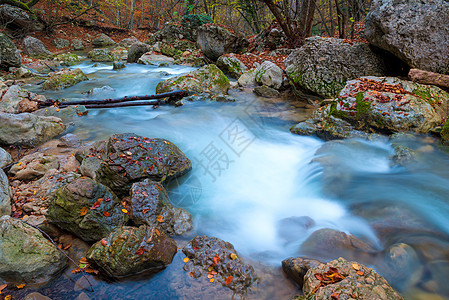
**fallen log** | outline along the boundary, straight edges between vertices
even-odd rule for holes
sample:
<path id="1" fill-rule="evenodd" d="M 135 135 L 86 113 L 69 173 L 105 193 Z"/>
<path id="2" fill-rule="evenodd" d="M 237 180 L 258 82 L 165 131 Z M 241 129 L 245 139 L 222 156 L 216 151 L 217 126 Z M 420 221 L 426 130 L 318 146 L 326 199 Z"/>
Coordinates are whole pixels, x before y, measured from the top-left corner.
<path id="1" fill-rule="evenodd" d="M 162 100 L 151 100 L 153 101 L 137 102 L 129 102 L 115 103 L 95 104 L 90 104 L 84 105 L 86 109 L 99 108 L 108 108 L 121 107 L 140 106 L 151 105 L 155 108 L 159 105 L 167 104 L 170 101 Z M 59 106 L 60 108 L 64 108 L 69 106 L 64 103 Z"/>
<path id="2" fill-rule="evenodd" d="M 408 75 L 410 80 L 411 80 L 418 83 L 429 85 L 434 85 L 439 87 L 447 91 L 449 91 L 449 75 L 445 75 L 428 71 L 426 71 L 418 69 L 411 69 Z"/>
<path id="3" fill-rule="evenodd" d="M 46 99 L 48 100 L 43 101 L 38 104 L 39 108 L 51 106 L 65 107 L 75 105 L 83 105 L 87 108 L 100 108 L 99 105 L 103 106 L 111 104 L 125 103 L 135 101 L 149 100 L 169 98 L 169 101 L 164 102 L 164 104 L 168 103 L 175 100 L 180 99 L 188 95 L 188 92 L 184 90 L 179 90 L 170 92 L 152 95 L 136 96 L 126 97 L 113 99 L 89 100 L 70 101 L 66 102 L 61 102 L 58 100 Z M 162 104 L 162 101 L 154 101 L 152 102 L 139 102 L 139 104 L 131 105 L 123 105 L 126 106 L 149 105 Z M 105 106 L 108 107 L 121 107 L 116 105 L 114 106 Z"/>

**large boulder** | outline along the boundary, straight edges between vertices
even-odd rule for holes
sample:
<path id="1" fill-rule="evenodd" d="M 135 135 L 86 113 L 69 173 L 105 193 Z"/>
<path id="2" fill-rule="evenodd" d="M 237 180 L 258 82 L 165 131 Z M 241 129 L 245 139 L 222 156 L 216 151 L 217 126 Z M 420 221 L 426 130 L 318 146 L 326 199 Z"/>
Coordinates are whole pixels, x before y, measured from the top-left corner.
<path id="1" fill-rule="evenodd" d="M 72 40 L 71 41 L 71 45 L 73 48 L 73 49 L 77 51 L 78 50 L 84 50 L 84 44 L 82 40 L 78 39 L 74 39 Z"/>
<path id="2" fill-rule="evenodd" d="M 118 229 L 93 245 L 87 254 L 88 261 L 98 267 L 107 275 L 111 277 L 122 277 L 139 273 L 146 271 L 159 271 L 171 263 L 177 251 L 177 246 L 174 240 L 162 231 L 155 227 L 153 228 L 143 225 L 138 228 L 125 226 Z"/>
<path id="3" fill-rule="evenodd" d="M 11 190 L 9 184 L 8 178 L 1 168 L 0 169 L 0 216 L 6 215 L 10 215 L 11 213 Z"/>
<path id="4" fill-rule="evenodd" d="M 376 0 L 371 2 L 371 8 L 366 18 L 365 35 L 370 43 L 392 53 L 404 61 L 412 68 L 417 68 L 444 74 L 449 74 L 449 65 L 448 61 L 449 53 L 449 25 L 449 2 L 442 0 L 425 0 L 421 1 L 399 0 Z"/>
<path id="5" fill-rule="evenodd" d="M 87 76 L 78 68 L 76 69 L 66 69 L 59 71 L 50 73 L 50 77 L 41 85 L 44 90 L 58 90 L 73 86 L 80 82 L 84 81 L 89 80 Z"/>
<path id="6" fill-rule="evenodd" d="M 344 39 L 326 38 L 315 36 L 306 39 L 304 46 L 296 50 L 285 59 L 284 64 L 286 68 L 286 73 L 291 83 L 296 89 L 309 91 L 325 97 L 332 97 L 337 96 L 348 80 L 352 80 L 364 76 L 384 76 L 386 68 L 382 58 L 373 52 L 368 44 L 360 43 L 347 43 Z"/>
<path id="7" fill-rule="evenodd" d="M 51 139 L 64 132 L 65 126 L 61 120 L 61 119 L 54 117 L 43 117 L 34 115 L 29 113 L 13 114 L 4 113 L 0 112 L 0 144 L 21 146 L 30 147 L 35 147 Z"/>
<path id="8" fill-rule="evenodd" d="M 217 66 L 224 72 L 228 74 L 233 78 L 235 79 L 239 79 L 242 74 L 248 70 L 244 63 L 238 59 L 234 54 L 226 54 L 221 56 L 220 56 L 217 61 Z"/>
<path id="9" fill-rule="evenodd" d="M 45 28 L 43 24 L 34 20 L 22 9 L 16 6 L 8 5 L 9 4 L 0 5 L 0 19 L 1 25 L 5 27 L 10 30 L 14 34 L 22 34 L 31 31 L 39 31 Z"/>
<path id="10" fill-rule="evenodd" d="M 174 58 L 163 55 L 156 54 L 153 52 L 146 52 L 148 53 L 144 53 L 141 57 L 137 59 L 137 63 L 139 64 L 150 65 L 160 66 L 164 65 L 173 64 L 174 62 Z"/>
<path id="11" fill-rule="evenodd" d="M 402 300 L 403 298 L 395 291 L 391 287 L 385 279 L 372 269 L 353 261 L 346 261 L 343 257 L 328 263 L 313 267 L 308 270 L 304 278 L 303 292 L 306 298 L 313 295 L 314 299 L 318 300 L 337 299 L 354 299 L 370 300 L 375 299 Z"/>
<path id="12" fill-rule="evenodd" d="M 121 58 L 113 54 L 110 49 L 94 49 L 90 51 L 87 56 L 93 61 L 96 62 L 112 62 Z"/>
<path id="13" fill-rule="evenodd" d="M 272 62 L 270 61 L 264 61 L 261 65 L 256 68 L 255 73 L 255 78 L 256 82 L 260 85 L 265 85 L 271 88 L 278 89 L 282 86 L 283 78 L 283 73 L 282 69 Z"/>
<path id="14" fill-rule="evenodd" d="M 129 133 L 114 135 L 104 141 L 97 142 L 90 146 L 80 149 L 76 154 L 77 159 L 81 162 L 80 170 L 84 176 L 88 176 L 104 184 L 112 189 L 116 192 L 122 195 L 128 194 L 131 187 L 134 182 L 138 182 L 148 178 L 154 181 L 164 182 L 183 175 L 191 170 L 191 162 L 179 148 L 168 140 L 157 138 L 152 139 Z"/>
<path id="15" fill-rule="evenodd" d="M 125 224 L 128 219 L 127 214 L 122 210 L 124 209 L 119 200 L 109 188 L 89 178 L 81 178 L 72 181 L 68 184 L 55 192 L 48 210 L 48 218 L 57 222 L 56 225 L 76 235 L 85 241 L 97 241 Z"/>
<path id="16" fill-rule="evenodd" d="M 139 42 L 139 40 L 134 36 L 129 37 L 131 38 L 126 38 L 122 39 L 119 43 L 119 46 L 124 47 L 129 47 L 134 44 Z"/>
<path id="17" fill-rule="evenodd" d="M 322 262 L 304 257 L 297 258 L 289 258 L 282 261 L 282 268 L 284 272 L 287 276 L 296 283 L 302 288 L 304 281 L 304 277 L 309 269 L 320 266 Z"/>
<path id="18" fill-rule="evenodd" d="M 196 236 L 182 249 L 183 253 L 187 256 L 188 260 L 184 266 L 184 270 L 190 273 L 191 276 L 197 278 L 204 276 L 208 278 L 212 278 L 224 286 L 231 289 L 236 293 L 241 294 L 245 294 L 259 280 L 255 271 L 251 265 L 245 264 L 236 251 L 231 243 L 222 240 L 214 237 L 202 236 Z"/>
<path id="19" fill-rule="evenodd" d="M 136 63 L 139 58 L 144 54 L 149 51 L 150 51 L 151 47 L 150 45 L 149 45 L 138 41 L 134 43 L 129 47 L 127 61 L 129 63 Z"/>
<path id="20" fill-rule="evenodd" d="M 0 33 L 0 65 L 6 67 L 20 67 L 22 64 L 22 60 L 16 46 L 9 37 L 2 33 Z"/>
<path id="21" fill-rule="evenodd" d="M 229 79 L 224 74 L 216 65 L 210 64 L 184 75 L 182 75 L 159 82 L 156 88 L 156 93 L 163 93 L 175 90 L 186 90 L 192 94 L 206 92 L 214 94 L 226 94 L 230 86 Z"/>
<path id="22" fill-rule="evenodd" d="M 322 118 L 325 119 L 332 116 L 345 120 L 353 125 L 356 129 L 391 133 L 401 131 L 414 131 L 418 133 L 427 133 L 438 129 L 447 117 L 449 109 L 449 94 L 437 87 L 424 85 L 391 77 L 365 77 L 348 82 L 337 99 L 330 104 L 321 108 Z"/>
<path id="23" fill-rule="evenodd" d="M 166 232 L 171 235 L 180 235 L 192 229 L 193 228 L 191 215 L 186 210 L 179 208 L 174 208 L 171 204 L 166 191 L 162 184 L 148 180 L 147 180 L 133 184 L 130 193 L 131 197 L 130 210 L 130 217 L 136 225 L 141 225 L 145 224 L 151 227 L 158 225 Z"/>
<path id="24" fill-rule="evenodd" d="M 249 46 L 248 40 L 242 36 L 232 33 L 228 30 L 224 28 L 217 25 L 209 24 L 199 26 L 198 31 L 198 36 L 197 41 L 204 55 L 211 60 L 216 61 L 221 55 L 229 53 L 240 53 Z"/>
<path id="25" fill-rule="evenodd" d="M 92 45 L 95 47 L 102 47 L 111 46 L 116 44 L 116 42 L 110 38 L 110 37 L 103 33 L 94 38 L 92 41 Z"/>
<path id="26" fill-rule="evenodd" d="M 24 38 L 23 43 L 23 48 L 24 52 L 30 56 L 42 58 L 45 58 L 51 55 L 51 52 L 47 50 L 43 42 L 36 38 L 29 36 L 28 36 Z"/>
<path id="27" fill-rule="evenodd" d="M 80 58 L 77 54 L 73 54 L 69 52 L 65 53 L 63 53 L 56 56 L 55 59 L 56 60 L 61 62 L 59 63 L 63 66 L 72 66 L 79 63 L 80 62 Z"/>
<path id="28" fill-rule="evenodd" d="M 37 110 L 37 102 L 46 100 L 44 96 L 35 94 L 24 89 L 18 85 L 13 85 L 7 89 L 3 89 L 3 95 L 0 100 L 0 112 L 13 113 L 30 112 L 30 106 L 35 106 L 35 110 L 31 109 L 31 111 Z"/>
<path id="29" fill-rule="evenodd" d="M 28 283 L 31 284 L 42 284 L 47 282 L 66 267 L 67 261 L 63 254 L 52 244 L 46 239 L 42 235 L 38 230 L 24 223 L 20 220 L 6 216 L 0 217 L 0 251 L 0 281 L 5 281 L 9 283 L 20 284 Z"/>
<path id="30" fill-rule="evenodd" d="M 54 47 L 55 45 L 55 48 L 60 49 L 64 48 L 69 47 L 70 43 L 70 41 L 66 39 L 60 38 L 56 38 L 51 41 L 51 42 Z"/>

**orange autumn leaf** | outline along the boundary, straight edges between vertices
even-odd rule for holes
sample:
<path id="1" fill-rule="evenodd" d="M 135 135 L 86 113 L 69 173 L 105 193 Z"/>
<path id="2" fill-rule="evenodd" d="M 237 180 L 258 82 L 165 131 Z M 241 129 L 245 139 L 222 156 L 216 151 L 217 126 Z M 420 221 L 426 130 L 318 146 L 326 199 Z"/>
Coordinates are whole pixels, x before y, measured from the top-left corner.
<path id="1" fill-rule="evenodd" d="M 103 246 L 108 246 L 108 244 L 106 240 L 105 239 L 101 239 L 101 241 L 100 241 Z"/>
<path id="2" fill-rule="evenodd" d="M 0 294 L 1 292 L 1 291 L 7 287 L 7 284 L 3 284 L 1 285 L 0 286 Z"/>
<path id="3" fill-rule="evenodd" d="M 207 278 L 209 278 L 209 279 L 214 277 L 214 275 L 210 274 L 209 275 L 208 273 Z"/>
<path id="4" fill-rule="evenodd" d="M 125 209 L 120 210 L 124 213 L 127 214 L 128 212 L 128 210 L 124 208 Z"/>
<path id="5" fill-rule="evenodd" d="M 157 220 L 160 224 L 161 223 L 165 221 L 164 220 L 162 216 L 160 215 L 158 215 Z"/>
<path id="6" fill-rule="evenodd" d="M 142 248 L 139 248 L 136 252 L 137 255 L 143 255 L 146 250 L 147 249 Z"/>
<path id="7" fill-rule="evenodd" d="M 19 289 L 21 289 L 25 287 L 25 284 L 22 284 L 15 286 Z"/>
<path id="8" fill-rule="evenodd" d="M 157 236 L 161 236 L 161 234 L 159 230 L 157 229 L 155 229 L 155 232 Z"/>
<path id="9" fill-rule="evenodd" d="M 214 264 L 218 264 L 219 260 L 219 258 L 218 254 L 214 256 Z"/>
<path id="10" fill-rule="evenodd" d="M 81 271 L 79 268 L 77 269 L 72 270 L 72 273 L 75 274 L 82 272 Z"/>
<path id="11" fill-rule="evenodd" d="M 356 271 L 357 275 L 362 276 L 365 274 L 361 271 L 357 271 L 357 273 Z"/>
<path id="12" fill-rule="evenodd" d="M 88 207 L 83 207 L 80 211 L 80 216 L 85 216 L 88 210 Z"/>
<path id="13" fill-rule="evenodd" d="M 8 296 L 5 296 L 4 300 L 11 300 L 12 295 L 11 297 L 11 295 L 6 295 Z"/>
<path id="14" fill-rule="evenodd" d="M 111 217 L 110 216 L 109 212 L 105 211 L 103 211 L 103 215 L 107 217 Z"/>
<path id="15" fill-rule="evenodd" d="M 233 276 L 228 276 L 226 279 L 225 284 L 227 285 L 231 283 L 233 279 Z"/>

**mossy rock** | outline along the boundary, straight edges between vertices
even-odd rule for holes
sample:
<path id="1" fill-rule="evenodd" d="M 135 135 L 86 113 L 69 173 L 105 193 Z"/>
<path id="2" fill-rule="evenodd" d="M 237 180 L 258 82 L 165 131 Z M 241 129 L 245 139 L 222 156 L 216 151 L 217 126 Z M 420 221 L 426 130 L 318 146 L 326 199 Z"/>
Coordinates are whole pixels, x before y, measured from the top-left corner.
<path id="1" fill-rule="evenodd" d="M 89 52 L 87 56 L 93 61 L 96 62 L 112 62 L 118 60 L 120 60 L 120 55 L 116 53 L 115 54 L 109 49 L 94 49 Z"/>
<path id="2" fill-rule="evenodd" d="M 122 211 L 123 208 L 119 200 L 109 188 L 89 178 L 78 178 L 55 192 L 48 210 L 48 217 L 50 220 L 57 221 L 57 226 L 76 235 L 85 241 L 97 241 L 126 223 L 129 216 Z"/>
<path id="3" fill-rule="evenodd" d="M 168 44 L 162 43 L 160 46 L 160 52 L 164 55 L 169 57 L 173 57 L 174 59 L 178 59 L 181 57 L 182 53 L 183 52 L 177 49 L 173 46 Z"/>
<path id="4" fill-rule="evenodd" d="M 80 61 L 80 59 L 78 55 L 67 52 L 69 53 L 66 53 L 60 54 L 55 57 L 55 60 L 60 61 L 61 61 L 61 65 L 66 66 L 72 66 L 78 64 Z"/>
<path id="5" fill-rule="evenodd" d="M 224 72 L 228 74 L 233 78 L 235 79 L 239 79 L 242 74 L 247 71 L 247 67 L 233 54 L 228 54 L 230 55 L 223 55 L 218 58 L 217 62 L 217 66 Z"/>
<path id="6" fill-rule="evenodd" d="M 50 73 L 50 77 L 44 82 L 42 86 L 44 90 L 58 90 L 70 87 L 82 81 L 89 80 L 87 76 L 78 68 L 73 70 L 67 69 L 58 72 Z"/>
<path id="7" fill-rule="evenodd" d="M 224 74 L 216 65 L 210 64 L 187 74 L 178 76 L 158 83 L 156 90 L 157 93 L 163 93 L 175 90 L 186 90 L 192 94 L 206 92 L 214 94 L 226 94 L 230 86 L 229 79 Z"/>

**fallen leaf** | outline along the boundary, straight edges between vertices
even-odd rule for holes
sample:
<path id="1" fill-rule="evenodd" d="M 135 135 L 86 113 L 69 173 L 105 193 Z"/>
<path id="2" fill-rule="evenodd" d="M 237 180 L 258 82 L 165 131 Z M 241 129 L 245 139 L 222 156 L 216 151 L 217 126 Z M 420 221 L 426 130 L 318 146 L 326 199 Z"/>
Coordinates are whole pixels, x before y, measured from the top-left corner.
<path id="1" fill-rule="evenodd" d="M 213 278 L 209 279 L 209 283 L 210 281 L 211 283 L 215 281 L 215 280 L 216 279 Z"/>
<path id="2" fill-rule="evenodd" d="M 81 269 L 78 268 L 71 271 L 73 272 L 71 273 L 76 274 L 81 272 Z"/>
<path id="3" fill-rule="evenodd" d="M 357 273 L 356 271 L 357 275 L 362 276 L 365 274 L 361 271 L 357 271 Z"/>
<path id="4" fill-rule="evenodd" d="M 155 232 L 157 236 L 161 236 L 161 234 L 159 230 L 157 229 L 155 229 Z"/>
<path id="5" fill-rule="evenodd" d="M 210 274 L 208 274 L 207 277 L 207 278 L 211 279 L 209 278 L 213 278 L 214 275 Z"/>
<path id="6" fill-rule="evenodd" d="M 148 213 L 149 209 L 146 209 L 142 210 L 142 213 L 144 214 Z"/>
<path id="7" fill-rule="evenodd" d="M 96 270 L 89 268 L 85 268 L 84 271 L 89 274 L 93 274 L 97 275 L 99 272 Z"/>
<path id="8" fill-rule="evenodd" d="M 225 284 L 227 285 L 231 283 L 233 279 L 233 276 L 228 276 L 226 279 Z"/>
<path id="9" fill-rule="evenodd" d="M 88 207 L 83 207 L 80 211 L 80 216 L 85 216 L 88 210 Z"/>
<path id="10" fill-rule="evenodd" d="M 208 267 L 208 272 L 211 272 L 213 269 L 213 267 L 211 266 Z"/>
<path id="11" fill-rule="evenodd" d="M 65 250 L 69 249 L 72 245 L 70 242 L 69 244 L 64 247 L 63 250 Z"/>
<path id="12" fill-rule="evenodd" d="M 161 223 L 165 221 L 164 220 L 162 216 L 160 215 L 158 215 L 157 220 L 160 224 Z"/>
<path id="13" fill-rule="evenodd" d="M 219 258 L 218 254 L 216 255 L 215 255 L 213 260 L 214 262 L 214 264 L 218 264 L 219 260 Z"/>
<path id="14" fill-rule="evenodd" d="M 7 287 L 7 284 L 3 284 L 1 285 L 0 286 L 0 293 L 1 295 L 1 291 Z"/>
<path id="15" fill-rule="evenodd" d="M 194 276 L 193 272 L 190 272 L 190 276 L 193 277 Z"/>
<path id="16" fill-rule="evenodd" d="M 139 248 L 136 252 L 137 255 L 143 255 L 146 250 L 145 248 Z"/>
<path id="17" fill-rule="evenodd" d="M 122 209 L 121 211 L 126 214 L 128 213 L 128 210 L 126 209 Z"/>
<path id="18" fill-rule="evenodd" d="M 237 256 L 235 253 L 231 253 L 230 256 L 231 259 L 234 260 L 238 257 Z"/>
<path id="19" fill-rule="evenodd" d="M 106 240 L 105 239 L 101 239 L 101 241 L 100 241 L 103 246 L 108 246 L 108 244 Z"/>
<path id="20" fill-rule="evenodd" d="M 103 215 L 107 217 L 111 217 L 110 216 L 109 212 L 105 211 L 103 211 Z"/>
<path id="21" fill-rule="evenodd" d="M 358 271 L 359 269 L 360 271 L 360 267 L 357 263 L 353 263 L 352 266 L 354 269 Z"/>
<path id="22" fill-rule="evenodd" d="M 190 260 L 187 256 L 186 258 L 183 259 L 183 262 L 186 263 Z"/>
<path id="23" fill-rule="evenodd" d="M 87 264 L 88 262 L 86 258 L 87 257 L 83 257 L 80 259 L 80 263 L 82 263 Z"/>
<path id="24" fill-rule="evenodd" d="M 5 296 L 4 300 L 11 300 L 11 295 L 6 295 L 8 296 Z"/>

